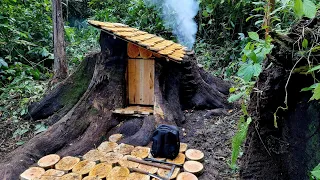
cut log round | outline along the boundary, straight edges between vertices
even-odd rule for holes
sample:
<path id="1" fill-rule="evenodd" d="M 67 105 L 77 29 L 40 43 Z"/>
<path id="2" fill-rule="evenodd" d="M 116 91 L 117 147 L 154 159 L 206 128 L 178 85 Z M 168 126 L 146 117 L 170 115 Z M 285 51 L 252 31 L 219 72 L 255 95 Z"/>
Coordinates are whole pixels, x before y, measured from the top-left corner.
<path id="1" fill-rule="evenodd" d="M 39 178 L 45 173 L 45 170 L 43 168 L 37 167 L 32 167 L 28 169 L 23 172 L 20 176 L 20 180 L 31 180 Z"/>
<path id="2" fill-rule="evenodd" d="M 83 158 L 84 160 L 93 161 L 97 163 L 99 163 L 100 160 L 104 154 L 100 151 L 96 149 L 92 149 L 94 150 L 91 150 L 84 155 Z"/>
<path id="3" fill-rule="evenodd" d="M 123 135 L 121 134 L 114 134 L 110 136 L 109 139 L 110 142 L 115 142 L 116 143 L 123 138 Z"/>
<path id="4" fill-rule="evenodd" d="M 150 180 L 150 176 L 143 174 L 135 172 L 132 173 L 131 172 L 127 178 L 127 180 Z"/>
<path id="5" fill-rule="evenodd" d="M 151 166 L 143 164 L 139 164 L 138 169 L 140 169 L 148 172 L 152 174 L 155 174 L 158 170 L 158 168 L 156 167 Z"/>
<path id="6" fill-rule="evenodd" d="M 128 43 L 127 50 L 128 56 L 131 58 L 136 58 L 138 57 L 140 52 L 139 51 L 139 47 L 136 45 L 132 43 Z"/>
<path id="7" fill-rule="evenodd" d="M 81 180 L 102 180 L 98 177 L 94 176 L 86 176 L 86 177 Z"/>
<path id="8" fill-rule="evenodd" d="M 140 55 L 142 58 L 147 59 L 151 58 L 153 54 L 152 51 L 147 50 L 147 49 L 140 47 L 139 46 Z"/>
<path id="9" fill-rule="evenodd" d="M 134 146 L 122 143 L 118 145 L 114 150 L 115 153 L 124 154 L 122 155 L 127 155 L 131 153 L 134 148 Z"/>
<path id="10" fill-rule="evenodd" d="M 46 171 L 43 175 L 44 176 L 56 176 L 60 177 L 64 175 L 66 173 L 63 171 L 54 169 L 50 169 Z"/>
<path id="11" fill-rule="evenodd" d="M 117 166 L 113 168 L 112 169 L 107 178 L 108 180 L 111 179 L 121 179 L 121 178 L 125 179 L 129 176 L 130 172 L 128 168 L 124 167 Z"/>
<path id="12" fill-rule="evenodd" d="M 89 176 L 96 176 L 102 179 L 102 178 L 106 178 L 110 172 L 112 168 L 112 165 L 111 164 L 103 163 L 99 163 L 101 164 L 97 164 L 89 173 Z"/>
<path id="13" fill-rule="evenodd" d="M 46 156 L 45 156 L 38 160 L 37 164 L 39 164 L 37 165 L 43 168 L 53 168 L 56 163 L 60 160 L 60 156 L 56 154 L 51 154 Z"/>
<path id="14" fill-rule="evenodd" d="M 123 155 L 118 153 L 112 152 L 110 152 L 101 157 L 100 161 L 103 162 L 110 164 L 115 164 L 119 162 L 123 157 Z"/>
<path id="15" fill-rule="evenodd" d="M 204 159 L 204 153 L 199 150 L 193 149 L 188 149 L 185 153 L 187 160 L 198 161 L 202 162 Z"/>
<path id="16" fill-rule="evenodd" d="M 41 178 L 37 179 L 33 179 L 36 180 L 61 180 L 61 177 L 55 176 L 43 176 L 45 175 L 41 176 Z"/>
<path id="17" fill-rule="evenodd" d="M 81 180 L 82 179 L 82 175 L 75 173 L 71 173 L 67 174 L 61 177 L 61 180 Z"/>
<path id="18" fill-rule="evenodd" d="M 136 147 L 132 150 L 131 155 L 137 157 L 141 158 L 145 158 L 148 157 L 148 156 L 150 152 L 150 149 L 151 148 L 138 146 Z"/>
<path id="19" fill-rule="evenodd" d="M 67 173 L 72 170 L 72 169 L 76 164 L 80 162 L 80 158 L 69 156 L 65 156 L 67 157 L 63 157 L 55 166 L 55 169 L 63 171 L 66 173 Z"/>
<path id="20" fill-rule="evenodd" d="M 180 147 L 179 152 L 184 153 L 187 149 L 188 145 L 185 143 L 180 143 Z"/>
<path id="21" fill-rule="evenodd" d="M 172 160 L 168 159 L 166 161 L 168 162 L 177 164 L 182 165 L 185 161 L 185 155 L 183 153 L 179 153 L 176 158 Z"/>
<path id="22" fill-rule="evenodd" d="M 152 158 L 156 159 L 160 161 L 165 161 L 166 159 L 167 158 L 163 158 L 157 157 L 158 158 L 153 157 L 151 153 L 148 155 L 148 158 Z"/>
<path id="23" fill-rule="evenodd" d="M 86 160 L 82 160 L 84 161 L 81 161 L 74 166 L 72 170 L 73 173 L 76 173 L 81 175 L 85 175 L 89 173 L 94 167 L 96 164 L 95 162 Z"/>
<path id="24" fill-rule="evenodd" d="M 162 177 L 167 177 L 170 172 L 170 170 L 166 170 L 166 169 L 159 168 L 159 170 L 157 172 L 158 175 Z M 175 168 L 173 172 L 173 173 L 169 179 L 175 179 L 179 173 L 180 172 L 180 168 Z"/>
<path id="25" fill-rule="evenodd" d="M 178 175 L 176 180 L 198 180 L 198 179 L 194 174 L 187 172 L 183 172 Z"/>
<path id="26" fill-rule="evenodd" d="M 139 163 L 131 161 L 129 161 L 128 162 L 127 157 L 130 157 L 140 159 L 140 158 L 130 155 L 125 155 L 119 162 L 120 166 L 130 168 L 137 168 L 139 165 Z"/>
<path id="27" fill-rule="evenodd" d="M 118 144 L 114 142 L 111 142 L 108 141 L 101 143 L 99 147 L 98 146 L 98 150 L 104 153 L 112 152 L 114 148 L 118 146 Z"/>
<path id="28" fill-rule="evenodd" d="M 203 164 L 197 161 L 186 161 L 183 166 L 184 170 L 184 171 L 192 173 L 196 175 L 198 175 L 202 174 L 202 173 L 204 169 Z"/>

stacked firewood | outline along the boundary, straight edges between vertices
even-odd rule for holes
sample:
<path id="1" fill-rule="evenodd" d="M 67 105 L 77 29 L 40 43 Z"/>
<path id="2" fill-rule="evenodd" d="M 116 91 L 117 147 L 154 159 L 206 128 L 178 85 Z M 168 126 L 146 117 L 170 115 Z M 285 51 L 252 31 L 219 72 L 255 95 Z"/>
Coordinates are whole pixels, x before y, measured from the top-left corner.
<path id="1" fill-rule="evenodd" d="M 202 162 L 204 159 L 204 155 L 201 151 L 194 149 L 188 149 L 186 143 L 181 143 L 180 148 L 180 152 L 176 158 L 172 160 L 163 158 L 153 158 L 148 147 L 134 146 L 122 143 L 120 144 L 116 143 L 121 139 L 122 134 L 117 134 L 110 136 L 109 141 L 104 142 L 96 149 L 91 150 L 81 157 L 82 158 L 67 156 L 62 158 L 56 154 L 50 154 L 39 159 L 36 167 L 31 167 L 23 172 L 20 176 L 20 180 L 100 180 L 104 179 L 111 180 L 150 180 L 150 178 L 167 180 L 171 179 L 184 180 L 198 180 L 197 176 L 201 175 L 204 168 Z"/>

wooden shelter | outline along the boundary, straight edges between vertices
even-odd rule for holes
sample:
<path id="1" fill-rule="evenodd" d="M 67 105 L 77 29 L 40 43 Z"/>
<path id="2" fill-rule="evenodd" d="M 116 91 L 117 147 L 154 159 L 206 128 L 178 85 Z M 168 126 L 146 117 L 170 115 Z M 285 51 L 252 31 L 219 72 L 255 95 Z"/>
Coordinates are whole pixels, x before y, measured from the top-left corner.
<path id="1" fill-rule="evenodd" d="M 119 38 L 127 43 L 127 67 L 126 76 L 127 86 L 126 84 L 127 97 L 126 108 L 114 109 L 114 113 L 138 116 L 159 113 L 163 116 L 162 111 L 157 104 L 154 94 L 155 61 L 162 60 L 172 61 L 180 64 L 186 54 L 187 48 L 179 44 L 169 40 L 165 40 L 164 38 L 136 29 L 120 23 L 113 23 L 88 20 L 89 24 L 111 35 L 115 38 Z"/>

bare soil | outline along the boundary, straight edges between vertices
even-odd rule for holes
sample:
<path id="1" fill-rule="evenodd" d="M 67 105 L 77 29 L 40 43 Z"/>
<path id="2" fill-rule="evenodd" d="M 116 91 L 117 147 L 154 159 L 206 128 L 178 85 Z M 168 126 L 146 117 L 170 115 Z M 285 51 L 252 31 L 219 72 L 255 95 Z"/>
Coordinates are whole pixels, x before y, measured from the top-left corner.
<path id="1" fill-rule="evenodd" d="M 205 159 L 204 163 L 205 171 L 199 178 L 201 180 L 229 179 L 238 179 L 239 175 L 238 172 L 233 172 L 228 165 L 231 155 L 231 140 L 236 130 L 237 122 L 241 114 L 241 112 L 237 110 L 234 110 L 227 115 L 216 116 L 206 117 L 207 111 L 194 111 L 185 111 L 186 123 L 180 127 L 181 132 L 181 142 L 184 142 L 188 144 L 188 148 L 194 148 L 203 151 L 205 155 Z"/>

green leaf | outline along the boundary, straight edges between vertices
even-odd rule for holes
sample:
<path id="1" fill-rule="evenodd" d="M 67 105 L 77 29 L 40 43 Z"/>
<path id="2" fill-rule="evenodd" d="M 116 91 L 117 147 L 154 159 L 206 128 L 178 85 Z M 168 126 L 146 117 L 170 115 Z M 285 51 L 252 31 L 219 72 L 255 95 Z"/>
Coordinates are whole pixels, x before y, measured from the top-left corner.
<path id="1" fill-rule="evenodd" d="M 37 124 L 35 128 L 35 130 L 34 135 L 38 134 L 47 130 L 47 127 L 43 124 Z"/>
<path id="2" fill-rule="evenodd" d="M 293 6 L 295 14 L 300 18 L 302 17 L 304 13 L 304 9 L 302 0 L 294 0 L 294 8 Z"/>
<path id="3" fill-rule="evenodd" d="M 207 11 L 205 9 L 202 13 L 202 14 L 204 17 L 208 17 L 209 15 Z"/>
<path id="4" fill-rule="evenodd" d="M 302 43 L 302 47 L 305 48 L 307 48 L 308 44 L 308 40 L 306 39 L 304 39 Z"/>
<path id="5" fill-rule="evenodd" d="M 228 99 L 229 102 L 234 102 L 240 99 L 245 93 L 246 92 L 242 92 L 235 94 L 231 95 Z"/>
<path id="6" fill-rule="evenodd" d="M 309 73 L 320 69 L 320 65 L 318 65 L 314 67 L 307 71 Z"/>
<path id="7" fill-rule="evenodd" d="M 249 37 L 254 40 L 259 41 L 259 34 L 258 36 L 257 32 L 248 32 Z"/>
<path id="8" fill-rule="evenodd" d="M 229 90 L 230 93 L 232 93 L 236 91 L 236 88 L 235 87 L 231 87 Z"/>
<path id="9" fill-rule="evenodd" d="M 24 141 L 20 141 L 15 144 L 19 146 L 24 144 L 26 142 Z"/>
<path id="10" fill-rule="evenodd" d="M 318 84 L 315 88 L 313 92 L 313 96 L 309 99 L 312 100 L 319 100 L 320 98 L 320 84 Z"/>
<path id="11" fill-rule="evenodd" d="M 320 179 L 320 164 L 318 164 L 311 172 L 311 173 L 316 179 Z"/>
<path id="12" fill-rule="evenodd" d="M 316 16 L 317 10 L 316 5 L 310 0 L 304 0 L 303 3 L 303 11 L 306 17 L 310 18 L 314 18 Z"/>
<path id="13" fill-rule="evenodd" d="M 313 90 L 320 84 L 318 83 L 316 83 L 314 84 L 309 87 L 308 87 L 301 89 L 301 93 L 302 92 Z"/>
<path id="14" fill-rule="evenodd" d="M 2 66 L 7 67 L 8 67 L 8 65 L 4 60 L 4 59 L 0 57 L 0 69 Z"/>
<path id="15" fill-rule="evenodd" d="M 252 77 L 256 76 L 255 77 L 259 76 L 259 74 L 260 74 L 262 70 L 262 66 L 258 63 L 253 64 L 247 63 L 245 64 L 244 64 L 239 68 L 238 73 L 237 73 L 239 77 L 243 78 L 246 82 L 249 82 L 252 78 Z"/>

